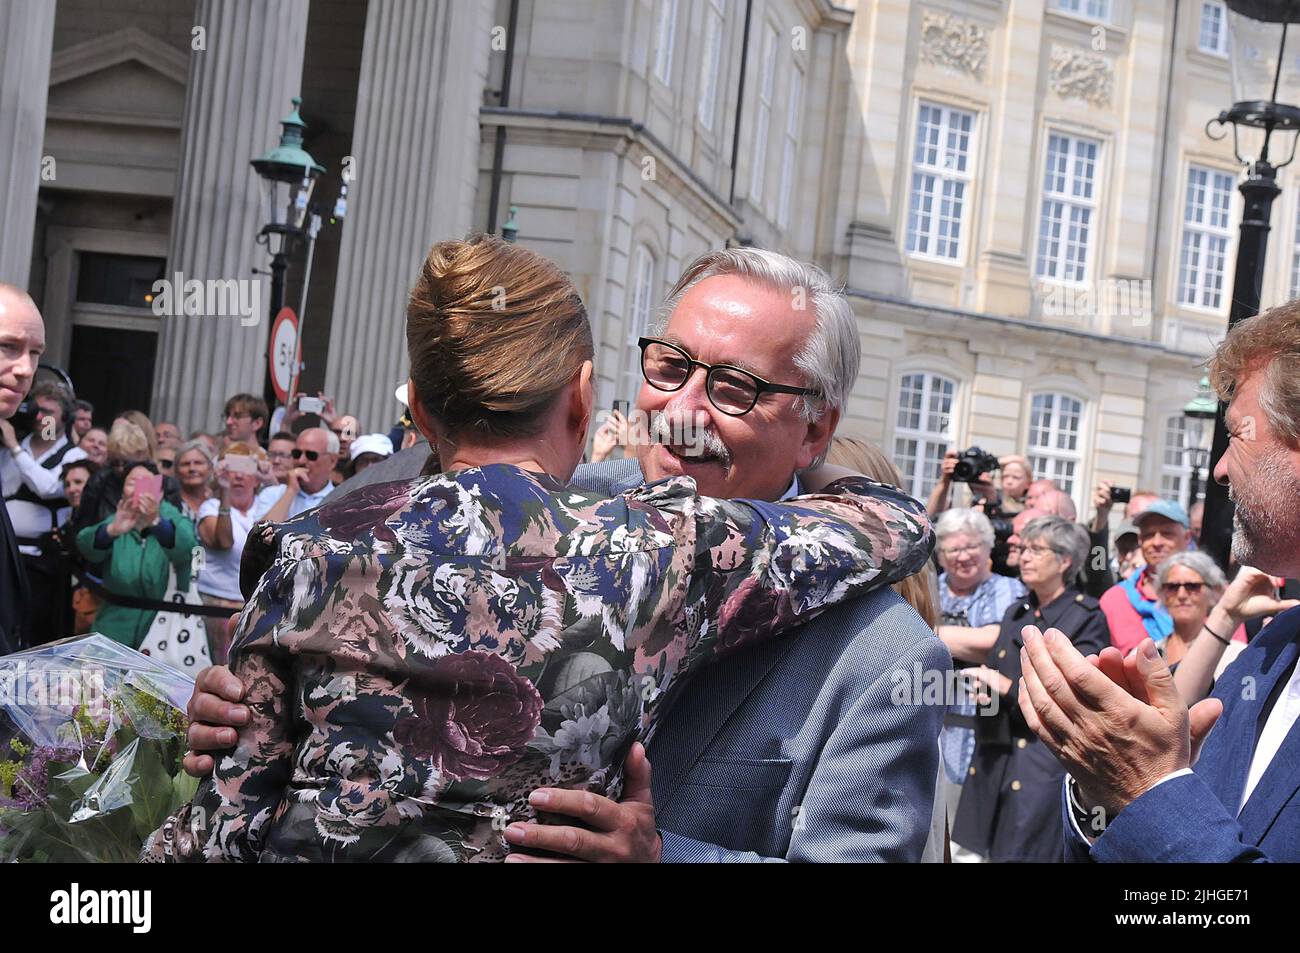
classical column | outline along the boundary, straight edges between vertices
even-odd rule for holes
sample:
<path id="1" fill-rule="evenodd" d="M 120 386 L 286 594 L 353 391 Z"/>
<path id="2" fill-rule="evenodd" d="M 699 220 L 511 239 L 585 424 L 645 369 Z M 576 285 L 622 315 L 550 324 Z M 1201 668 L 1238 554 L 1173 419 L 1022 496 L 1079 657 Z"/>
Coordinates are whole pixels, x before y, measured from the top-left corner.
<path id="1" fill-rule="evenodd" d="M 491 49 L 492 5 L 488 0 L 369 0 L 354 133 L 348 217 L 343 232 L 334 299 L 325 386 L 340 410 L 356 415 L 368 431 L 386 431 L 400 411 L 392 392 L 409 374 L 404 331 L 406 300 L 426 254 L 434 241 L 463 237 L 471 230 L 480 141 L 478 117 Z"/>
<path id="2" fill-rule="evenodd" d="M 54 0 L 0 0 L 0 280 L 26 289 L 29 276 L 41 166 L 56 5 Z"/>
<path id="3" fill-rule="evenodd" d="M 183 123 L 181 163 L 169 245 L 167 277 L 206 280 L 253 279 L 252 269 L 267 267 L 267 253 L 255 241 L 264 219 L 259 179 L 249 163 L 279 140 L 281 118 L 291 110 L 291 98 L 299 94 L 310 0 L 198 0 L 195 22 L 207 49 L 192 52 Z M 245 324 L 239 316 L 162 316 L 151 408 L 154 419 L 175 421 L 183 431 L 218 428 L 224 400 L 237 392 L 261 394 L 266 372 L 267 316 L 262 312 L 255 323 Z M 263 281 L 260 298 L 263 311 L 269 306 L 269 289 Z"/>

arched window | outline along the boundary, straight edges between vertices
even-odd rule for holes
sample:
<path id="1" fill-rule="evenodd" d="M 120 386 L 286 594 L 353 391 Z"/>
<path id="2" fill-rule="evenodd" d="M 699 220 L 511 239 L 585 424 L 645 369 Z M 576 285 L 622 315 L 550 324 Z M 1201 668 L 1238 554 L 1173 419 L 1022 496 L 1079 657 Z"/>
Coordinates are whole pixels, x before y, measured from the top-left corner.
<path id="1" fill-rule="evenodd" d="M 639 338 L 649 333 L 654 302 L 654 287 L 655 257 L 646 245 L 638 245 L 634 251 L 629 288 L 630 309 L 626 322 L 627 332 L 624 379 L 618 397 L 634 403 L 642 382 L 638 342 Z"/>
<path id="2" fill-rule="evenodd" d="M 1082 439 L 1083 405 L 1081 401 L 1065 394 L 1053 393 L 1040 393 L 1032 396 L 1030 422 L 1027 444 L 1027 454 L 1035 479 L 1053 479 L 1067 495 L 1074 496 L 1082 464 Z"/>
<path id="3" fill-rule="evenodd" d="M 894 461 L 903 476 L 903 488 L 916 497 L 925 499 L 939 478 L 943 459 L 952 442 L 951 417 L 956 386 L 953 380 L 931 373 L 915 372 L 903 375 L 900 384 L 894 443 Z"/>

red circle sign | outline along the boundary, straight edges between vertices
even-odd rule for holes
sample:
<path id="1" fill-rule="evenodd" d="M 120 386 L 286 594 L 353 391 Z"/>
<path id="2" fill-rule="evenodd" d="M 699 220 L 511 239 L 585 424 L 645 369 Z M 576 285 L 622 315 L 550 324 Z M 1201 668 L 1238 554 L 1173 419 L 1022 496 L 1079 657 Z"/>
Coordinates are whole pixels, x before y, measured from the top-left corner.
<path id="1" fill-rule="evenodd" d="M 283 307 L 277 315 L 272 325 L 268 355 L 272 385 L 278 400 L 282 403 L 288 402 L 293 381 L 297 356 L 298 318 L 292 308 Z"/>

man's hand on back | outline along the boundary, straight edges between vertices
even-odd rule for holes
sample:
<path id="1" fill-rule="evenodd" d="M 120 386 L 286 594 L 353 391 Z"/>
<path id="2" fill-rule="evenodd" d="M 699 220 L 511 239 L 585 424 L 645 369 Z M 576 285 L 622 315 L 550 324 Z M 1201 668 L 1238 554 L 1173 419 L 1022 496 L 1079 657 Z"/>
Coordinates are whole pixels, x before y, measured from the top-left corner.
<path id="1" fill-rule="evenodd" d="M 635 742 L 626 758 L 624 800 L 619 802 L 584 791 L 552 788 L 537 789 L 530 797 L 531 806 L 546 813 L 569 815 L 582 821 L 587 826 L 578 827 L 524 823 L 511 824 L 505 831 L 505 838 L 518 850 L 542 850 L 565 855 L 561 858 L 541 858 L 517 852 L 509 855 L 507 863 L 563 863 L 568 862 L 659 863 L 663 847 L 656 827 L 651 784 L 651 768 L 643 746 Z"/>
<path id="2" fill-rule="evenodd" d="M 250 715 L 248 708 L 237 703 L 243 698 L 244 687 L 226 666 L 212 666 L 199 673 L 188 707 L 189 720 L 188 741 L 190 750 L 183 759 L 184 770 L 193 776 L 203 778 L 211 774 L 214 768 L 214 760 L 207 752 L 223 750 L 234 746 L 237 736 L 236 729 L 248 723 Z"/>

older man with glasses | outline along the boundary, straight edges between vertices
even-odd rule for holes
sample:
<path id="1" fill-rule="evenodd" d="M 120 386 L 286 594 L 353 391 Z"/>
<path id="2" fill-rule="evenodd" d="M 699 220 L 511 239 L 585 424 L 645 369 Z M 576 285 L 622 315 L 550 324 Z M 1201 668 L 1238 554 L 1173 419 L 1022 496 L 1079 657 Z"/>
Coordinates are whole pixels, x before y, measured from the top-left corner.
<path id="1" fill-rule="evenodd" d="M 320 427 L 306 429 L 298 435 L 295 446 L 290 455 L 293 464 L 285 483 L 267 487 L 258 494 L 251 514 L 253 519 L 278 523 L 321 504 L 334 488 L 330 476 L 338 463 L 339 447 L 338 437 L 330 431 Z"/>
<path id="2" fill-rule="evenodd" d="M 933 835 L 943 705 L 898 696 L 899 679 L 922 673 L 948 678 L 949 654 L 913 609 L 889 589 L 830 610 L 777 645 L 744 650 L 701 673 L 660 723 L 649 750 L 653 779 L 638 774 L 638 759 L 629 758 L 628 790 L 652 786 L 654 796 L 617 802 L 582 792 L 546 788 L 532 795 L 537 808 L 577 819 L 572 825 L 513 825 L 504 832 L 517 860 L 537 859 L 536 850 L 592 861 L 746 862 L 773 861 L 912 861 L 932 858 L 944 835 L 941 816 Z M 608 495 L 674 475 L 691 475 L 706 496 L 774 500 L 797 494 L 800 472 L 823 459 L 857 374 L 860 352 L 857 322 L 849 302 L 820 269 L 772 252 L 740 247 L 703 254 L 688 267 L 668 297 L 664 326 L 640 341 L 644 381 L 635 404 L 645 431 L 632 430 L 635 456 L 579 467 L 574 484 Z M 242 686 L 221 668 L 202 675 L 192 704 L 191 748 L 198 753 L 227 746 L 240 719 Z M 398 453 L 336 491 L 418 475 L 429 452 L 426 448 Z M 211 757 L 193 754 L 186 759 L 191 771 L 211 771 Z"/>

